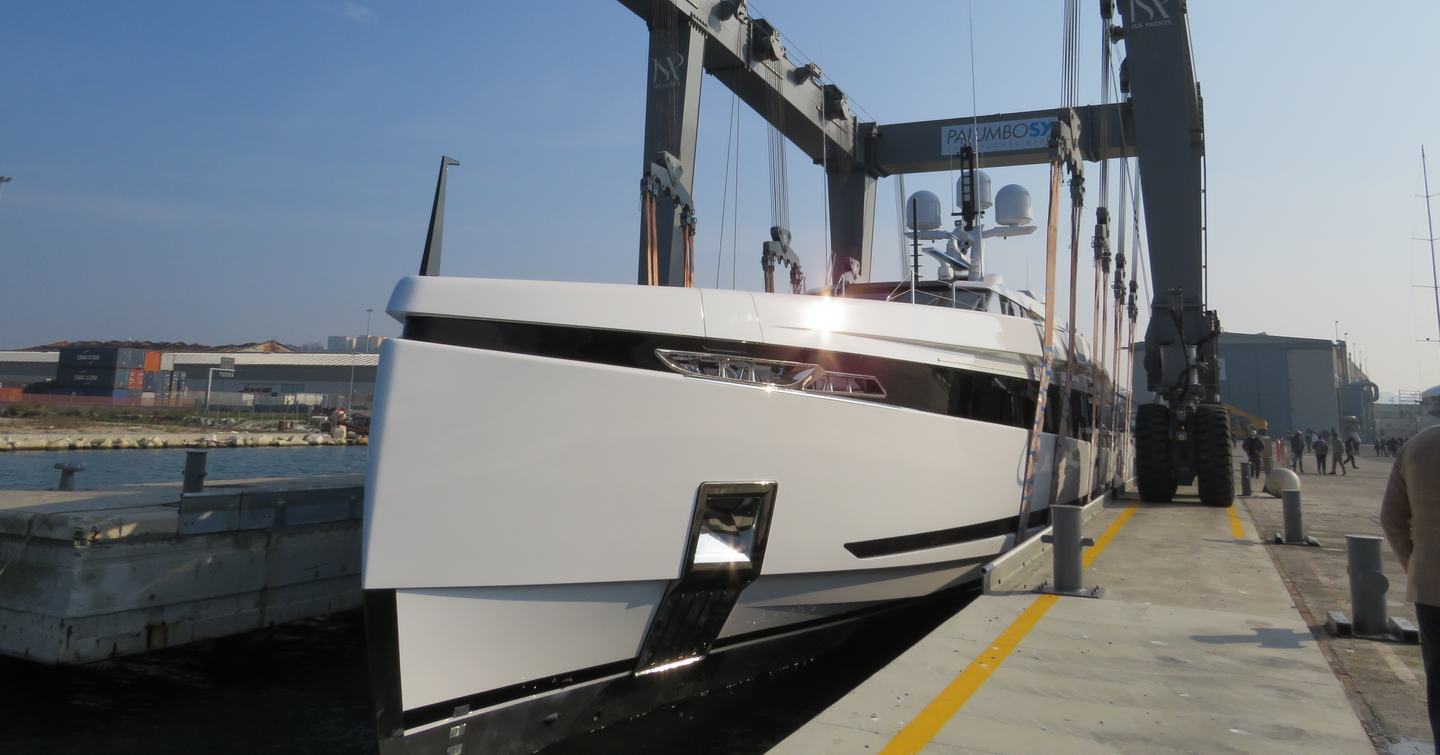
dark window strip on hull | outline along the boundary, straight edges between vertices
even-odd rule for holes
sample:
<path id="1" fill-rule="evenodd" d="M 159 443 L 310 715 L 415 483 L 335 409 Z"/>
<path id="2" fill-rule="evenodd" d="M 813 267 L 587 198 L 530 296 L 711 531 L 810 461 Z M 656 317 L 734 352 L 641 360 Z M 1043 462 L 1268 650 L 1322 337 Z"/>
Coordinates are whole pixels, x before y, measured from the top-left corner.
<path id="1" fill-rule="evenodd" d="M 855 397 L 863 401 L 1024 429 L 1032 427 L 1038 382 L 1022 378 L 852 353 L 687 336 L 554 325 L 426 316 L 407 317 L 403 338 L 418 341 L 664 372 L 672 372 L 656 354 L 656 349 L 692 351 L 819 364 L 829 371 L 874 376 L 885 389 L 885 397 Z M 1072 437 L 1088 438 L 1093 402 L 1089 393 L 1072 389 Z M 1060 423 L 1060 387 L 1052 384 L 1045 432 L 1056 433 Z"/>
<path id="2" fill-rule="evenodd" d="M 963 544 L 1015 533 L 1017 517 L 1009 517 L 981 523 L 946 529 L 846 543 L 844 548 L 858 558 L 870 558 L 893 555 L 945 546 Z M 1029 513 L 1027 520 L 1027 528 L 1048 526 L 1050 519 L 1050 508 L 1046 507 Z M 1069 503 L 1077 504 L 1078 500 Z"/>
<path id="3" fill-rule="evenodd" d="M 941 530 L 846 543 L 844 548 L 858 558 L 871 558 L 958 544 L 1015 533 L 1017 517 L 1010 517 L 992 521 Z"/>

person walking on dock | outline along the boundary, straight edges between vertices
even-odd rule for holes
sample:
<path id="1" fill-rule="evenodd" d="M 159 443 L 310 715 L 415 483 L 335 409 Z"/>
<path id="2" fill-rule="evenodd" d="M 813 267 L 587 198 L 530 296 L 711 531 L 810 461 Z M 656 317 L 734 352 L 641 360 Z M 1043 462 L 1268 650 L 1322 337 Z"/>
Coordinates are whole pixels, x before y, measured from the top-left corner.
<path id="1" fill-rule="evenodd" d="M 1303 455 L 1305 451 L 1305 444 L 1300 431 L 1296 430 L 1291 433 L 1289 440 L 1291 456 L 1291 469 L 1299 474 L 1303 474 Z"/>
<path id="2" fill-rule="evenodd" d="M 1337 467 L 1342 473 L 1342 474 L 1348 476 L 1348 471 L 1342 459 L 1346 448 L 1345 442 L 1341 438 L 1338 432 L 1332 429 L 1329 433 L 1329 437 L 1327 442 L 1330 449 L 1331 463 L 1330 475 L 1335 475 Z"/>
<path id="3" fill-rule="evenodd" d="M 1329 449 L 1328 445 L 1323 438 L 1317 437 L 1310 446 L 1315 456 L 1317 467 L 1317 474 L 1325 475 L 1326 462 Z"/>
<path id="4" fill-rule="evenodd" d="M 1361 442 L 1358 432 L 1353 432 L 1345 439 L 1346 461 L 1351 467 L 1358 470 L 1358 464 L 1354 457 L 1360 452 Z"/>
<path id="5" fill-rule="evenodd" d="M 1243 445 L 1243 449 L 1248 457 L 1250 476 L 1254 478 L 1260 477 L 1261 459 L 1264 449 L 1264 443 L 1252 427 Z"/>
<path id="6" fill-rule="evenodd" d="M 1388 540 L 1407 574 L 1407 599 L 1414 603 L 1421 636 L 1422 656 L 1426 679 L 1427 703 L 1432 735 L 1440 741 L 1440 468 L 1433 461 L 1440 456 L 1440 426 L 1433 426 L 1422 431 L 1398 450 L 1381 507 L 1381 524 Z M 1433 386 L 1422 393 L 1421 404 L 1427 415 L 1440 417 L 1440 386 Z"/>

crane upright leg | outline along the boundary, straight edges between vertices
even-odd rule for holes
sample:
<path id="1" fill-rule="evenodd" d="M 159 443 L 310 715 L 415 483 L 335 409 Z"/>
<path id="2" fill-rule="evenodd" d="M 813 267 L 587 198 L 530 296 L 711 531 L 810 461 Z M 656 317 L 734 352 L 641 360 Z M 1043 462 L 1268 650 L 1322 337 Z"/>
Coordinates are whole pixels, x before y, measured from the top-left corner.
<path id="1" fill-rule="evenodd" d="M 647 172 L 660 154 L 667 153 L 677 159 L 680 170 L 678 178 L 686 193 L 693 189 L 705 36 L 704 31 L 694 27 L 690 18 L 666 4 L 659 7 L 650 25 L 650 33 L 645 134 L 642 170 Z M 655 254 L 658 260 L 658 285 L 682 286 L 685 279 L 687 229 L 683 220 L 684 208 L 670 196 L 660 195 L 655 198 Z M 651 282 L 647 248 L 648 229 L 642 219 L 637 279 L 643 285 Z"/>

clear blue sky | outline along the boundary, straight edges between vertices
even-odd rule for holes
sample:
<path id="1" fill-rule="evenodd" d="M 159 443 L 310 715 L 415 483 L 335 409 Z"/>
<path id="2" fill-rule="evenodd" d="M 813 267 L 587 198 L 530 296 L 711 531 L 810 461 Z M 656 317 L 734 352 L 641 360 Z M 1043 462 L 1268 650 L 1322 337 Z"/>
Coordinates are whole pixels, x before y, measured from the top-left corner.
<path id="1" fill-rule="evenodd" d="M 446 263 L 453 274 L 625 282 L 635 271 L 646 32 L 642 22 L 616 2 L 490 3 L 272 2 L 55 2 L 8 4 L 0 31 L 0 174 L 16 177 L 0 194 L 0 348 L 87 337 L 228 342 L 274 338 L 297 343 L 364 329 L 364 307 L 382 309 L 394 280 L 417 266 L 439 154 L 450 153 L 464 163 L 452 173 Z M 1440 107 L 1429 74 L 1439 67 L 1440 6 L 1432 2 L 1286 3 L 1196 0 L 1190 4 L 1197 64 L 1205 95 L 1209 154 L 1212 300 L 1230 330 L 1330 338 L 1338 319 L 1386 391 L 1440 383 L 1440 345 L 1415 343 L 1437 334 L 1429 281 L 1420 190 L 1419 145 L 1428 142 L 1440 159 Z M 881 123 L 971 114 L 968 2 L 959 1 L 768 0 L 755 7 Z M 1053 106 L 1060 100 L 1060 3 L 1034 1 L 974 4 L 976 106 L 983 113 Z M 704 90 L 697 185 L 699 282 L 730 285 L 732 234 L 717 261 L 730 94 L 710 79 Z M 758 250 L 770 220 L 764 123 L 746 109 L 741 119 L 738 287 L 759 288 Z M 796 242 L 815 282 L 824 268 L 821 170 L 792 151 L 790 193 Z M 990 260 L 1013 283 L 1039 285 L 1041 242 L 1034 238 L 1006 241 Z M 898 275 L 893 184 L 885 180 L 877 204 L 877 277 Z M 1098 23 L 1092 3 L 1082 3 L 1086 16 L 1083 100 L 1098 96 Z M 995 170 L 995 183 L 1023 183 L 1042 202 L 1044 170 Z M 951 176 L 936 174 L 907 181 L 949 198 Z M 377 313 L 376 332 L 394 334 L 397 326 Z M 1080 302 L 1088 332 L 1088 281 Z"/>

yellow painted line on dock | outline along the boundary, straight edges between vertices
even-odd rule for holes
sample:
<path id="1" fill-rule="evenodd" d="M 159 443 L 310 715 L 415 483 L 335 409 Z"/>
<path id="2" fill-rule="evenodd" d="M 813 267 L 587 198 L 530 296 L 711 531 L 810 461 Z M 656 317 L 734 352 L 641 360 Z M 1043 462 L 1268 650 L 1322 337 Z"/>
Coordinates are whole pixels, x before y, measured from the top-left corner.
<path id="1" fill-rule="evenodd" d="M 881 755 L 895 755 L 920 752 L 981 687 L 1059 599 L 1056 595 L 1041 595 L 1034 600 L 1006 629 L 911 721 L 894 736 L 881 751 Z M 1131 504 L 1116 518 L 1083 556 L 1083 564 L 1087 569 L 1137 511 L 1137 505 Z"/>
<path id="2" fill-rule="evenodd" d="M 1246 535 L 1243 523 L 1237 512 L 1237 505 L 1233 503 L 1227 509 L 1229 522 L 1231 533 L 1234 539 L 1241 540 L 1245 539 Z"/>
<path id="3" fill-rule="evenodd" d="M 1138 504 L 1131 504 L 1113 521 L 1095 542 L 1095 545 L 1083 554 L 1082 561 L 1084 568 L 1088 569 L 1094 561 L 1105 549 L 1123 527 L 1134 515 L 1138 509 Z"/>

